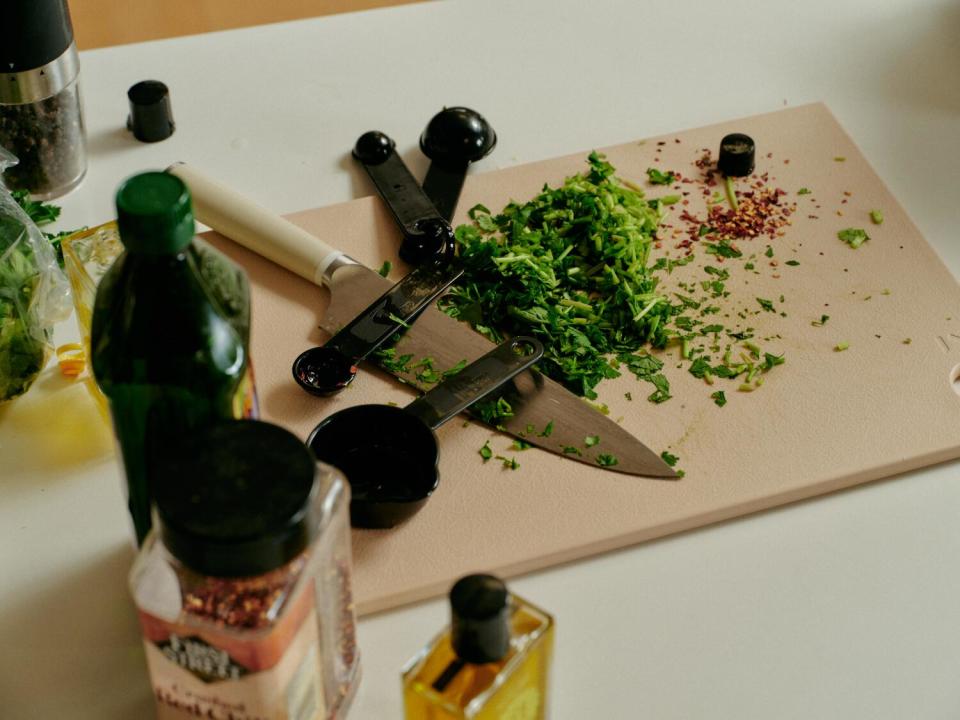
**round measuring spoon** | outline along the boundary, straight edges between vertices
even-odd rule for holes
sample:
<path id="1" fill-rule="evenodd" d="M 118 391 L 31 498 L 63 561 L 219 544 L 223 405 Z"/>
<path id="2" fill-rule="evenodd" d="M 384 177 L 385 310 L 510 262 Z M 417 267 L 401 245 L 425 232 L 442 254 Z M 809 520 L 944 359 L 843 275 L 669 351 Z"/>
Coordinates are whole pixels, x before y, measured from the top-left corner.
<path id="1" fill-rule="evenodd" d="M 448 221 L 452 220 L 469 164 L 483 158 L 493 150 L 497 141 L 496 133 L 483 116 L 471 109 L 464 107 L 445 108 L 431 119 L 420 138 L 420 146 L 423 153 L 432 160 L 423 184 L 423 189 L 441 215 Z"/>
<path id="2" fill-rule="evenodd" d="M 307 443 L 317 458 L 338 468 L 344 473 L 351 485 L 351 522 L 355 527 L 374 528 L 390 528 L 412 516 L 424 505 L 439 484 L 438 460 L 439 450 L 435 429 L 536 362 L 543 354 L 543 345 L 533 337 L 517 336 L 472 363 L 404 408 L 375 404 L 358 405 L 337 412 L 322 421 L 309 435 Z"/>
<path id="3" fill-rule="evenodd" d="M 359 363 L 395 334 L 404 330 L 424 308 L 439 297 L 463 272 L 462 268 L 441 260 L 416 268 L 344 327 L 323 346 L 309 349 L 297 357 L 292 366 L 293 376 L 298 385 L 311 394 L 325 396 L 338 392 L 351 383 L 356 375 Z"/>
<path id="4" fill-rule="evenodd" d="M 376 187 L 378 193 L 387 205 L 404 235 L 399 254 L 404 261 L 412 265 L 432 262 L 440 258 L 452 258 L 455 254 L 455 240 L 453 231 L 448 222 L 439 213 L 396 151 L 394 141 L 381 131 L 368 131 L 358 139 L 352 152 L 353 157 L 363 166 Z"/>

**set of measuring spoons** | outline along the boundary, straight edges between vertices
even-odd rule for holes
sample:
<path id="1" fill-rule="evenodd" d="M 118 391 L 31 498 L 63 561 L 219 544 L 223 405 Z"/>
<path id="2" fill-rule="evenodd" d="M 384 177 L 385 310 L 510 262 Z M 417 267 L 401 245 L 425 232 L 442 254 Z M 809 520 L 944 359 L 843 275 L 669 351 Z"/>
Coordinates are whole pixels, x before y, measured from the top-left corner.
<path id="1" fill-rule="evenodd" d="M 322 397 L 334 394 L 351 384 L 363 360 L 410 324 L 463 273 L 456 258 L 454 234 L 450 224 L 470 164 L 486 156 L 496 145 L 496 134 L 483 117 L 467 107 L 446 108 L 431 119 L 420 138 L 420 148 L 432 160 L 422 187 L 396 151 L 395 141 L 380 131 L 371 131 L 359 136 L 352 155 L 364 167 L 403 233 L 400 257 L 415 268 L 323 345 L 303 352 L 293 363 L 293 377 L 303 390 Z M 492 350 L 402 409 L 387 405 L 367 404 L 340 410 L 319 423 L 306 441 L 318 458 L 341 469 L 352 484 L 351 521 L 355 527 L 390 528 L 419 511 L 438 485 L 439 448 L 434 430 L 538 361 L 543 353 L 542 343 L 531 337 L 515 337 Z"/>

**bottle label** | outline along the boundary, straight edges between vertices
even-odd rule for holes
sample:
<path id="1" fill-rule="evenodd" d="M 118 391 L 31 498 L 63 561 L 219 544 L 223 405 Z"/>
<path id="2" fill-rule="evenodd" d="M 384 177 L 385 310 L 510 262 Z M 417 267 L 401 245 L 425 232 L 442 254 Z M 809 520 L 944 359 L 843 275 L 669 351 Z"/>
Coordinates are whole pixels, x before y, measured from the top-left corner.
<path id="1" fill-rule="evenodd" d="M 259 419 L 259 411 L 258 400 L 256 392 L 253 366 L 251 360 L 244 375 L 239 384 L 233 398 L 233 415 L 235 419 Z"/>
<path id="2" fill-rule="evenodd" d="M 201 718 L 216 720 L 322 720 L 326 714 L 321 668 L 318 627 L 312 592 L 302 592 L 294 604 L 286 609 L 280 621 L 269 630 L 250 632 L 246 639 L 242 630 L 218 630 L 167 622 L 141 610 L 140 616 L 148 665 L 158 710 L 158 720 L 183 720 Z"/>

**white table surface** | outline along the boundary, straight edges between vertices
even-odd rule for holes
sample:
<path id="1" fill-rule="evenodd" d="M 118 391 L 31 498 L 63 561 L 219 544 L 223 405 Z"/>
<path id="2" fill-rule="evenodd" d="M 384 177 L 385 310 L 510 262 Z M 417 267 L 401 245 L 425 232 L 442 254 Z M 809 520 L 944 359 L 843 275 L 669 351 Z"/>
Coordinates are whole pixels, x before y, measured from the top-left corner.
<path id="1" fill-rule="evenodd" d="M 182 159 L 193 163 L 282 212 L 337 202 L 373 192 L 347 154 L 360 132 L 377 127 L 391 134 L 419 176 L 427 167 L 415 144 L 426 121 L 444 105 L 466 104 L 483 112 L 498 131 L 499 147 L 476 171 L 497 168 L 817 100 L 826 101 L 956 275 L 960 268 L 957 166 L 960 155 L 960 7 L 947 1 L 803 2 L 473 1 L 452 0 L 82 53 L 82 70 L 90 144 L 90 172 L 81 188 L 62 201 L 64 227 L 98 223 L 113 217 L 113 191 L 125 176 Z M 756 718 L 960 718 L 960 486 L 956 462 L 518 579 L 512 589 L 555 613 L 559 628 L 552 694 L 552 718 Z M 30 394 L 0 412 L 0 718 L 152 718 L 152 702 L 135 618 L 124 580 L 133 554 L 112 442 L 82 390 L 49 371 Z M 446 620 L 445 602 L 434 601 L 361 621 L 363 679 L 351 718 L 400 718 L 399 668 Z M 149 77 L 169 84 L 178 129 L 172 139 L 155 145 L 139 145 L 124 131 L 127 87 Z M 890 422 L 897 414 L 897 378 L 890 377 Z M 57 330 L 61 342 L 76 335 L 72 322 Z"/>

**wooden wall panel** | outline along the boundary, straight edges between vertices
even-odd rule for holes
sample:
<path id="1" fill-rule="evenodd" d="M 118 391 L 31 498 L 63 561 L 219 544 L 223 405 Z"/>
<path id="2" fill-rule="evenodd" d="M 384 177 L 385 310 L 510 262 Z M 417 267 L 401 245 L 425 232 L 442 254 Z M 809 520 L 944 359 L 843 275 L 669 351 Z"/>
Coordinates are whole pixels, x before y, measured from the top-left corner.
<path id="1" fill-rule="evenodd" d="M 80 49 L 86 49 L 284 21 L 409 3 L 423 0 L 69 0 L 75 31 Z"/>

